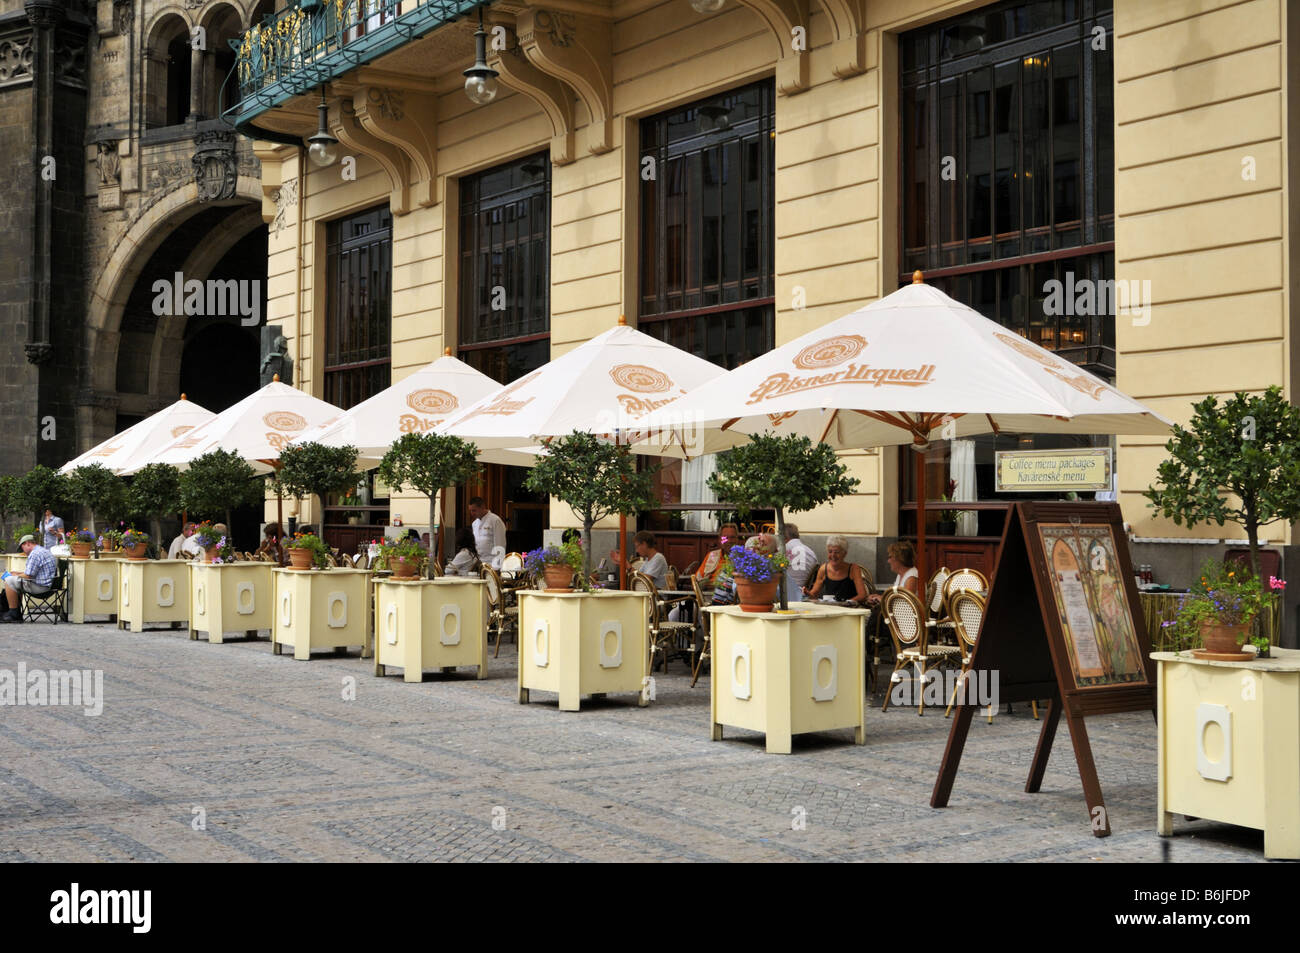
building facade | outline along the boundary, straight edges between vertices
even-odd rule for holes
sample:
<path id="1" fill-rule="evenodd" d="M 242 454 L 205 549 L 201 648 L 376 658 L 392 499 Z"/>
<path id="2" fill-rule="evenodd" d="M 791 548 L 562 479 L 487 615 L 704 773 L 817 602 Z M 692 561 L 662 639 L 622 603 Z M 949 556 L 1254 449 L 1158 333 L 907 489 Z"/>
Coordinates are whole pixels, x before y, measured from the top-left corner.
<path id="1" fill-rule="evenodd" d="M 353 0 L 286 7 L 243 37 L 236 66 L 241 104 L 226 115 L 257 142 L 268 243 L 268 318 L 290 342 L 304 388 L 350 404 L 450 349 L 504 383 L 615 324 L 621 314 L 645 331 L 729 367 L 888 293 L 918 269 L 952 296 L 1089 369 L 1177 422 L 1202 395 L 1279 386 L 1294 400 L 1296 162 L 1287 144 L 1296 122 L 1298 4 L 1276 0 L 1021 0 L 993 3 L 916 0 L 699 0 L 579 0 L 534 5 L 508 0 L 481 6 L 487 65 L 498 74 L 496 95 L 467 87 L 462 72 L 475 61 L 476 7 L 463 3 Z M 1119 503 L 1134 531 L 1136 560 L 1159 565 L 1171 583 L 1188 574 L 1231 528 L 1179 528 L 1152 516 L 1142 496 L 1163 456 L 1162 440 L 1008 435 L 935 447 L 924 461 L 928 496 L 936 499 L 958 475 L 957 500 L 993 500 L 993 453 L 1018 447 L 1113 446 Z M 857 495 L 797 518 L 806 537 L 849 531 L 857 560 L 883 570 L 883 543 L 916 531 L 912 451 L 864 449 L 844 456 L 861 483 Z M 937 541 L 932 561 L 990 566 L 1001 516 L 963 516 L 957 536 Z M 544 504 L 521 491 L 517 473 L 491 470 L 481 488 L 521 532 L 545 525 Z M 701 472 L 683 466 L 660 477 L 666 505 L 700 501 Z M 301 146 L 321 125 L 339 144 L 332 165 L 315 165 Z M 1291 563 L 1290 527 L 1273 524 L 1264 533 Z M 423 507 L 394 496 L 390 511 Z"/>

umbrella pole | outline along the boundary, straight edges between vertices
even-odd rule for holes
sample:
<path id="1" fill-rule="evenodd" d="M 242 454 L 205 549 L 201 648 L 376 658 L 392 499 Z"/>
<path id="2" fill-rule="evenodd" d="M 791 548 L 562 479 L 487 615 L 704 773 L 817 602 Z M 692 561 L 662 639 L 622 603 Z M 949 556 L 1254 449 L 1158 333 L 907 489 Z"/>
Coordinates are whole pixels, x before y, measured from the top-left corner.
<path id="1" fill-rule="evenodd" d="M 619 521 L 619 557 L 620 589 L 627 589 L 625 541 L 626 537 L 626 515 L 620 512 Z"/>
<path id="2" fill-rule="evenodd" d="M 918 594 L 924 603 L 926 596 L 925 587 L 927 583 L 926 568 L 926 500 L 924 467 L 925 463 L 925 451 L 918 449 L 916 460 L 917 530 L 917 548 Z"/>
<path id="3" fill-rule="evenodd" d="M 277 519 L 280 532 L 280 538 L 283 539 L 284 535 L 283 509 L 282 502 L 282 493 L 277 486 Z M 283 546 L 281 546 L 277 564 L 283 567 L 284 551 Z"/>

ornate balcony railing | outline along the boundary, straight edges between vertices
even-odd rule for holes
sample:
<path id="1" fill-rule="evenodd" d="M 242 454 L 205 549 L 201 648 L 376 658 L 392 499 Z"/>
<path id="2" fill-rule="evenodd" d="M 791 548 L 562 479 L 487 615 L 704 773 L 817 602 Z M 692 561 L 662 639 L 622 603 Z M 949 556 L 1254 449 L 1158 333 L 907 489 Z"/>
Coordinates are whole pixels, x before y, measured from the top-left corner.
<path id="1" fill-rule="evenodd" d="M 236 52 L 235 77 L 240 101 L 224 113 L 234 122 L 243 122 L 283 102 L 471 12 L 483 4 L 465 0 L 304 0 L 297 6 L 292 6 L 252 27 L 237 40 L 229 41 Z"/>

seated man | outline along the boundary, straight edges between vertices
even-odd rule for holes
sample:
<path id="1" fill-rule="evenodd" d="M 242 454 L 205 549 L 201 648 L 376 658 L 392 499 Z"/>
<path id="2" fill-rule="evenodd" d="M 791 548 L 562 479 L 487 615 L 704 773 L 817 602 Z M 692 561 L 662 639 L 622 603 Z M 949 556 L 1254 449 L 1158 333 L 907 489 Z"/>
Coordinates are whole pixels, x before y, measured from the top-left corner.
<path id="1" fill-rule="evenodd" d="M 186 522 L 183 527 L 181 534 L 174 538 L 171 543 L 168 552 L 168 559 L 179 559 L 182 551 L 196 530 L 196 524 L 193 522 Z M 196 542 L 191 551 L 197 551 L 197 545 Z"/>
<path id="2" fill-rule="evenodd" d="M 5 585 L 5 596 L 8 608 L 0 618 L 1 623 L 21 623 L 21 593 L 42 596 L 49 593 L 57 569 L 55 560 L 48 549 L 37 544 L 34 536 L 27 534 L 20 541 L 20 549 L 28 558 L 23 572 L 5 572 L 2 578 Z"/>

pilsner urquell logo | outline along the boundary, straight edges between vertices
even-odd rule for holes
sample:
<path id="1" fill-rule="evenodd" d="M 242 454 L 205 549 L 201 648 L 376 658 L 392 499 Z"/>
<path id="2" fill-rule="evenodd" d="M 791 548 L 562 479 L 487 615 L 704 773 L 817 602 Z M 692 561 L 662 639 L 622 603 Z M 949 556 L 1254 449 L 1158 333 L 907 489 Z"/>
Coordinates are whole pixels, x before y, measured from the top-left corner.
<path id="1" fill-rule="evenodd" d="M 915 368 L 876 368 L 864 362 L 854 362 L 841 369 L 821 374 L 801 375 L 782 372 L 768 376 L 750 395 L 749 404 L 802 391 L 841 384 L 864 384 L 876 387 L 889 386 L 919 387 L 929 383 L 933 376 L 934 364 L 923 364 Z M 796 367 L 808 370 L 818 370 L 839 365 L 854 358 L 866 348 L 868 342 L 859 335 L 842 335 L 828 338 L 804 348 L 791 361 Z"/>
<path id="2" fill-rule="evenodd" d="M 610 368 L 608 372 L 611 379 L 619 386 L 641 394 L 661 394 L 673 388 L 673 381 L 667 374 L 644 365 L 620 364 Z M 658 400 L 633 394 L 618 394 L 617 398 L 624 412 L 634 419 L 677 400 L 677 395 Z"/>
<path id="3" fill-rule="evenodd" d="M 399 433 L 419 433 L 431 431 L 444 420 L 447 414 L 455 410 L 459 405 L 458 399 L 448 391 L 427 388 L 414 391 L 406 397 L 407 406 L 422 414 L 434 414 L 443 415 L 437 419 L 430 419 L 411 414 L 402 414 L 399 418 Z"/>

